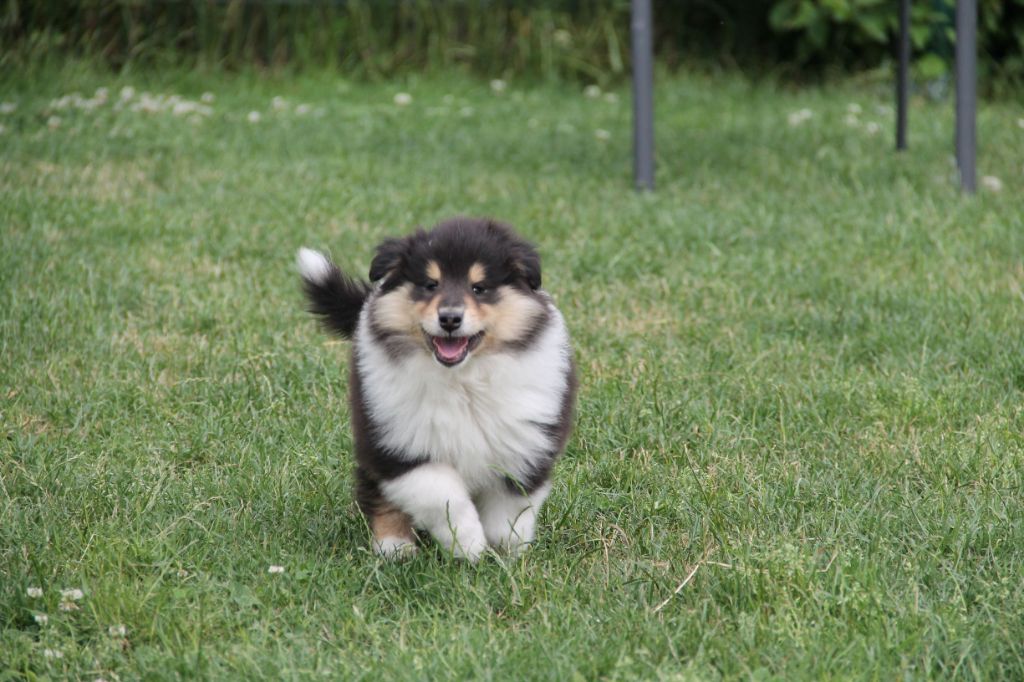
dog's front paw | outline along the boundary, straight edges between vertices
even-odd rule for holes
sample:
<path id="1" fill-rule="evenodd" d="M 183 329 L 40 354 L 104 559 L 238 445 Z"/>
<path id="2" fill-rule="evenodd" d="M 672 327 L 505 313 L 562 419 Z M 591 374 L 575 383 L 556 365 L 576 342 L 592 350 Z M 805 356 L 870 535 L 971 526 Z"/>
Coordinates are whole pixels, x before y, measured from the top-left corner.
<path id="1" fill-rule="evenodd" d="M 495 549 L 504 553 L 513 558 L 518 556 L 527 551 L 532 546 L 532 541 L 522 539 L 515 533 L 504 538 L 499 542 L 495 544 Z"/>
<path id="2" fill-rule="evenodd" d="M 454 557 L 467 560 L 472 563 L 477 562 L 480 558 L 488 549 L 486 539 L 482 531 L 469 533 L 463 532 L 458 533 L 453 542 L 451 549 Z"/>
<path id="3" fill-rule="evenodd" d="M 406 538 L 392 537 L 383 537 L 385 538 L 375 539 L 373 543 L 373 549 L 380 556 L 386 559 L 393 560 L 399 560 L 417 555 L 418 549 L 414 541 Z"/>

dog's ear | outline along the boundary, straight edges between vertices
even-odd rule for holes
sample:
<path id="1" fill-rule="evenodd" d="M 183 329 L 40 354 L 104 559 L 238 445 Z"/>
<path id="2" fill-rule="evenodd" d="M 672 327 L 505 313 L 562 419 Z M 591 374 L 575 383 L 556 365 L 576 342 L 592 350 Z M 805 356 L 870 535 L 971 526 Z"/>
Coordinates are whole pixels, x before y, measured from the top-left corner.
<path id="1" fill-rule="evenodd" d="M 378 281 L 401 268 L 405 261 L 408 249 L 408 240 L 397 238 L 390 238 L 381 243 L 377 248 L 376 253 L 370 265 L 369 278 L 372 282 Z"/>
<path id="2" fill-rule="evenodd" d="M 514 272 L 528 284 L 534 290 L 541 288 L 541 259 L 537 250 L 530 244 L 524 241 L 519 241 L 511 247 L 511 266 Z"/>

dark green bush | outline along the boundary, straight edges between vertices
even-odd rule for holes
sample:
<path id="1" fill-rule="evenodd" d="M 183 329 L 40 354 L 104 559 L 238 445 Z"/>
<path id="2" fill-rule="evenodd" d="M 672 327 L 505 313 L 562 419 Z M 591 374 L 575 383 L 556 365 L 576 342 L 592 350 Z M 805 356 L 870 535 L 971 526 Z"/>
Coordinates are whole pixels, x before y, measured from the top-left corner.
<path id="1" fill-rule="evenodd" d="M 58 53 L 97 57 L 117 66 L 127 63 L 183 63 L 226 67 L 334 66 L 358 76 L 379 77 L 403 71 L 458 66 L 488 76 L 511 75 L 605 81 L 624 73 L 628 64 L 629 0 L 141 0 L 7 0 L 0 14 L 1 61 L 7 66 Z M 655 2 L 657 48 L 661 61 L 671 68 L 685 61 L 698 60 L 755 70 L 783 68 L 789 73 L 810 77 L 833 68 L 860 69 L 878 66 L 890 58 L 897 19 L 896 0 L 664 0 Z M 1024 0 L 980 0 L 979 40 L 982 74 L 1003 82 L 1021 81 L 1024 69 Z M 916 0 L 913 10 L 913 40 L 918 71 L 926 77 L 945 73 L 952 55 L 952 0 Z"/>

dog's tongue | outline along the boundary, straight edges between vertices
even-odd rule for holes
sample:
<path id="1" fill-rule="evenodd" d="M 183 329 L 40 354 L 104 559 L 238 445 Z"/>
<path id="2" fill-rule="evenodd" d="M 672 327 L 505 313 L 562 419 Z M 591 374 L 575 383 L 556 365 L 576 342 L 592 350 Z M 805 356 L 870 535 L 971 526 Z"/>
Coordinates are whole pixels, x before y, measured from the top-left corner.
<path id="1" fill-rule="evenodd" d="M 453 360 L 458 358 L 466 348 L 469 340 L 468 337 L 433 337 L 433 343 L 438 353 L 444 360 Z"/>

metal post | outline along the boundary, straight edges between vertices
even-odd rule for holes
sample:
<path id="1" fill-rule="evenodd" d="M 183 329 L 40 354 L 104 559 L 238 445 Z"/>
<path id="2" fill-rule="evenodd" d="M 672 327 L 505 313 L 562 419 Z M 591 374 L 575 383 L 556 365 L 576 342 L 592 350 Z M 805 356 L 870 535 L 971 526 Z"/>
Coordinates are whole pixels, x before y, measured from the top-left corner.
<path id="1" fill-rule="evenodd" d="M 900 0 L 898 49 L 897 99 L 896 150 L 907 150 L 907 115 L 909 84 L 909 67 L 911 48 L 909 27 L 910 21 L 910 0 Z"/>
<path id="2" fill-rule="evenodd" d="M 633 68 L 634 158 L 634 169 L 635 185 L 638 190 L 654 190 L 654 131 L 653 108 L 653 21 L 651 0 L 632 0 L 631 13 L 632 60 Z"/>
<path id="3" fill-rule="evenodd" d="M 955 58 L 956 84 L 956 132 L 955 141 L 957 165 L 962 189 L 970 194 L 976 192 L 976 80 L 977 76 L 976 59 L 977 0 L 956 0 L 956 35 Z"/>

